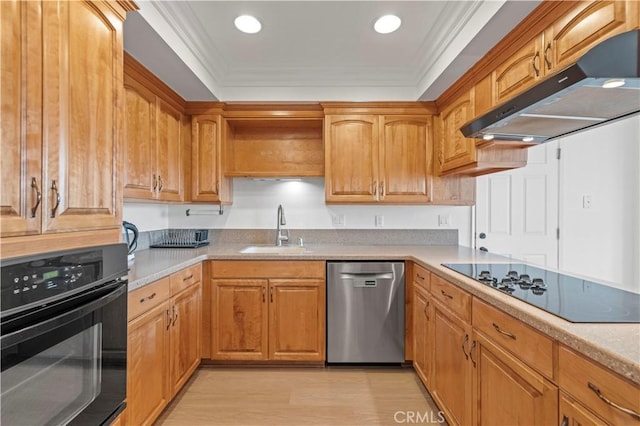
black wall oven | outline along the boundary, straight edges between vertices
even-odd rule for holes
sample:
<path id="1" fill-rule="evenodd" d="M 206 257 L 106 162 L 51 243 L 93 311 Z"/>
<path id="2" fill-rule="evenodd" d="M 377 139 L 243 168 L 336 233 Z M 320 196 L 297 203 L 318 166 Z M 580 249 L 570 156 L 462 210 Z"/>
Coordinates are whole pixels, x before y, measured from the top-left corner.
<path id="1" fill-rule="evenodd" d="M 1 325 L 0 423 L 7 426 L 18 425 L 59 425 L 70 424 L 95 425 L 108 424 L 123 410 L 126 392 L 127 310 L 127 248 L 125 244 L 110 245 L 4 260 L 1 266 Z"/>

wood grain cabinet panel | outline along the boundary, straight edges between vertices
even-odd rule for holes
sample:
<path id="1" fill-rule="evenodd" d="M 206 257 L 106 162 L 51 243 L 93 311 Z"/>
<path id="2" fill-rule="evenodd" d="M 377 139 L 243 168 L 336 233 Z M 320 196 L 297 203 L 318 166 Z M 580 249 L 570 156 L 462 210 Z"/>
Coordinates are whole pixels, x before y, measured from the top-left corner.
<path id="1" fill-rule="evenodd" d="M 379 155 L 379 120 L 377 116 L 371 115 L 337 115 L 325 117 L 325 198 L 327 202 L 375 202 L 378 198 L 378 191 L 379 177 L 378 173 Z"/>
<path id="2" fill-rule="evenodd" d="M 325 284 L 323 280 L 275 279 L 269 281 L 269 358 L 273 360 L 322 361 L 325 357 Z"/>
<path id="3" fill-rule="evenodd" d="M 433 354 L 432 329 L 433 308 L 430 293 L 414 282 L 414 311 L 413 315 L 414 327 L 413 326 L 414 350 L 413 364 L 417 373 L 427 388 L 430 388 L 432 371 Z"/>
<path id="4" fill-rule="evenodd" d="M 473 424 L 480 425 L 496 424 L 505 425 L 521 424 L 530 425 L 547 425 L 554 424 L 558 410 L 558 389 L 555 385 L 533 370 L 517 358 L 503 350 L 481 335 L 474 334 L 475 349 L 470 355 L 474 369 L 473 377 L 474 406 L 474 419 Z"/>
<path id="5" fill-rule="evenodd" d="M 202 284 L 199 280 L 195 285 L 192 285 L 172 298 L 172 323 L 170 339 L 171 367 L 171 396 L 174 397 L 191 376 L 200 363 L 201 356 L 200 351 L 201 347 L 202 317 L 202 303 L 201 298 Z"/>
<path id="6" fill-rule="evenodd" d="M 121 197 L 118 187 L 120 129 L 122 94 L 122 25 L 125 2 L 120 5 L 103 2 L 76 1 L 10 2 L 2 2 L 2 191 L 0 214 L 3 237 L 61 233 L 72 231 L 118 230 L 121 224 Z M 29 249 L 18 247 L 15 254 Z"/>
<path id="7" fill-rule="evenodd" d="M 209 264 L 211 273 L 210 306 L 203 309 L 210 315 L 211 343 L 211 360 L 321 362 L 325 359 L 325 319 L 326 313 L 325 262 L 310 261 L 281 262 L 277 261 L 214 261 Z"/>
<path id="8" fill-rule="evenodd" d="M 268 358 L 268 315 L 267 294 L 268 280 L 227 279 L 223 280 L 215 279 L 212 282 L 212 302 L 211 307 L 212 317 L 212 359 L 225 360 L 264 360 Z"/>
<path id="9" fill-rule="evenodd" d="M 612 425 L 612 423 L 605 421 L 587 409 L 587 408 L 565 393 L 561 391 L 560 393 L 559 414 L 559 418 L 557 423 L 563 426 L 589 426 Z"/>
<path id="10" fill-rule="evenodd" d="M 232 199 L 232 180 L 224 177 L 222 171 L 222 149 L 221 145 L 222 137 L 222 119 L 220 114 L 212 114 L 208 115 L 192 115 L 192 153 L 191 186 L 192 190 L 191 201 L 198 202 L 215 202 L 228 205 Z"/>
<path id="11" fill-rule="evenodd" d="M 551 62 L 554 70 L 559 70 L 578 60 L 587 50 L 606 39 L 623 32 L 638 28 L 639 22 L 638 9 L 640 5 L 634 0 L 610 0 L 606 1 L 586 1 L 578 2 L 574 8 L 554 22 L 551 27 L 547 30 L 546 37 L 551 43 L 547 61 Z"/>
<path id="12" fill-rule="evenodd" d="M 170 326 L 170 303 L 168 300 L 128 323 L 127 379 L 127 423 L 133 425 L 150 425 L 159 415 L 169 402 L 170 398 L 170 363 L 169 350 L 170 346 L 168 330 Z"/>
<path id="13" fill-rule="evenodd" d="M 130 55 L 125 55 L 124 64 L 125 109 L 124 132 L 125 169 L 124 174 L 124 197 L 128 199 L 171 201 L 184 201 L 184 140 L 187 136 L 183 130 L 185 120 L 181 111 L 174 105 L 179 104 L 174 93 L 134 59 Z M 174 103 L 169 103 L 166 99 L 170 99 Z"/>
<path id="14" fill-rule="evenodd" d="M 474 91 L 471 90 L 458 98 L 445 108 L 440 115 L 440 131 L 438 159 L 438 164 L 440 173 L 449 171 L 466 165 L 475 161 L 476 157 L 476 144 L 475 139 L 465 138 L 459 129 L 463 125 L 474 117 Z"/>

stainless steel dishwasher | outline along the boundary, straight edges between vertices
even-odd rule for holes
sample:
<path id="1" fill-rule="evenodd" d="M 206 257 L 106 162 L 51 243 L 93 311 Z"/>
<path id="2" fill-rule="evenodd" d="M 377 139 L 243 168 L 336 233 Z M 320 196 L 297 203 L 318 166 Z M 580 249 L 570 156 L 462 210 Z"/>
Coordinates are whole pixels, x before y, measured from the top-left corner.
<path id="1" fill-rule="evenodd" d="M 346 262 L 328 261 L 327 266 L 327 363 L 404 363 L 405 309 L 404 262 Z"/>

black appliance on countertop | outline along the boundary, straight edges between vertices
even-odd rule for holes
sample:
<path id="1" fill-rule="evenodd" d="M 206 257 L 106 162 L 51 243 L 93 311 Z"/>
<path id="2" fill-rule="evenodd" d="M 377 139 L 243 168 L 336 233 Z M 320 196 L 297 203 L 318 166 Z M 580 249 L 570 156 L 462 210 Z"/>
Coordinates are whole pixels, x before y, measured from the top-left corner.
<path id="1" fill-rule="evenodd" d="M 446 267 L 488 286 L 546 311 L 568 321 L 576 323 L 640 323 L 640 295 L 613 287 L 534 266 L 517 263 L 472 263 L 468 264 L 442 264 Z"/>
<path id="2" fill-rule="evenodd" d="M 0 335 L 1 361 L 0 386 L 0 425 L 108 425 L 125 408 L 127 344 L 127 244 L 113 244 L 57 252 L 53 252 L 3 260 L 1 266 L 1 290 Z"/>

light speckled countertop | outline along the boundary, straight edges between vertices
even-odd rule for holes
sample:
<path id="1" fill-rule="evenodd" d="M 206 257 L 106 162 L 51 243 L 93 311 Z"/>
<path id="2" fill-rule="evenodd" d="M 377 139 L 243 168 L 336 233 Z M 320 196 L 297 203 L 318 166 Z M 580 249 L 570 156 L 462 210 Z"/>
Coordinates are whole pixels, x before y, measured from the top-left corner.
<path id="1" fill-rule="evenodd" d="M 381 245 L 309 245 L 305 253 L 292 255 L 268 254 L 244 254 L 240 252 L 247 244 L 226 244 L 222 246 L 207 246 L 197 249 L 151 249 L 137 252 L 129 272 L 129 291 L 137 288 L 191 265 L 206 260 L 224 259 L 243 260 L 258 259 L 281 260 L 408 260 L 417 262 L 434 273 L 443 277 L 477 297 L 509 313 L 542 332 L 608 367 L 640 385 L 640 324 L 590 324 L 571 323 L 503 293 L 495 290 L 442 266 L 441 263 L 465 263 L 510 262 L 506 258 L 457 246 Z"/>

